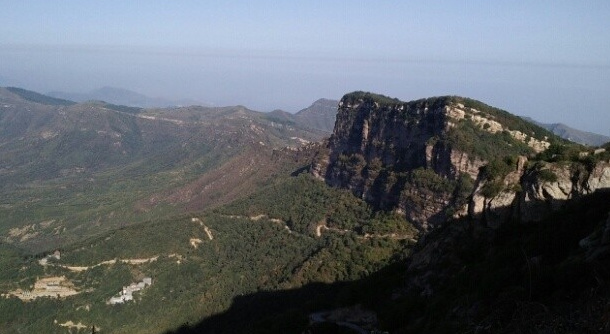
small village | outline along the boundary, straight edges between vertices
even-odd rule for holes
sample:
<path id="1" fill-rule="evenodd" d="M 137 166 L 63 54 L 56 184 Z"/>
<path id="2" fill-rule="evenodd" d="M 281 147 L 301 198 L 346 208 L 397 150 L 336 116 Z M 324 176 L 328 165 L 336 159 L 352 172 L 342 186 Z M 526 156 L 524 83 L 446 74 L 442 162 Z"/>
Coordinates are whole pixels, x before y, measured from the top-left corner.
<path id="1" fill-rule="evenodd" d="M 114 296 L 109 299 L 108 304 L 112 305 L 121 304 L 134 300 L 133 293 L 144 289 L 152 284 L 152 278 L 146 276 L 143 280 L 137 283 L 133 283 L 128 286 L 123 287 L 118 296 Z"/>

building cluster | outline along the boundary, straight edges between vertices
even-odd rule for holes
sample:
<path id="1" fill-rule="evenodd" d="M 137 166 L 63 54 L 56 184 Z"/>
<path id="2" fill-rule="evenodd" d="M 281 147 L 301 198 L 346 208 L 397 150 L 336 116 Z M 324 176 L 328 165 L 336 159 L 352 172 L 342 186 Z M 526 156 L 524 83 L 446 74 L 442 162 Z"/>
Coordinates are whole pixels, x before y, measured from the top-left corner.
<path id="1" fill-rule="evenodd" d="M 146 276 L 143 280 L 137 283 L 133 283 L 128 286 L 123 287 L 121 291 L 118 296 L 114 296 L 110 298 L 109 303 L 112 305 L 125 303 L 134 299 L 133 294 L 134 292 L 142 290 L 148 286 L 152 285 L 152 278 Z"/>

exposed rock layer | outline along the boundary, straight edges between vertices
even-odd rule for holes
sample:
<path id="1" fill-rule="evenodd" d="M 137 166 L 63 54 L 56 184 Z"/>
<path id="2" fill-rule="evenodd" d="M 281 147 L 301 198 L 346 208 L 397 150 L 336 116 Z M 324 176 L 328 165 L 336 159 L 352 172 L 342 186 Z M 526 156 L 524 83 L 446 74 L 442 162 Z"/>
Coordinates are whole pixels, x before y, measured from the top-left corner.
<path id="1" fill-rule="evenodd" d="M 461 216 L 467 214 L 493 228 L 510 219 L 525 221 L 540 220 L 563 205 L 567 200 L 610 188 L 610 163 L 599 163 L 588 170 L 577 164 L 548 164 L 528 169 L 528 159 L 524 156 L 519 157 L 508 173 L 493 180 L 482 171 L 490 157 L 484 158 L 475 152 L 493 151 L 493 144 L 512 148 L 521 147 L 521 153 L 533 156 L 551 146 L 549 136 L 542 129 L 522 128 L 514 129 L 501 122 L 514 116 L 502 111 L 497 113 L 479 110 L 462 103 L 465 99 L 453 97 L 424 99 L 405 103 L 397 100 L 371 94 L 358 92 L 347 95 L 340 101 L 334 131 L 325 148 L 319 151 L 311 166 L 311 173 L 332 186 L 350 189 L 356 195 L 366 200 L 377 208 L 398 211 L 425 231 L 443 222 L 450 216 Z M 544 170 L 555 176 L 550 180 L 542 180 L 540 171 Z M 499 190 L 491 194 L 488 188 L 493 182 Z M 466 142 L 470 138 L 482 138 L 479 142 Z M 470 137 L 461 134 L 470 130 Z"/>

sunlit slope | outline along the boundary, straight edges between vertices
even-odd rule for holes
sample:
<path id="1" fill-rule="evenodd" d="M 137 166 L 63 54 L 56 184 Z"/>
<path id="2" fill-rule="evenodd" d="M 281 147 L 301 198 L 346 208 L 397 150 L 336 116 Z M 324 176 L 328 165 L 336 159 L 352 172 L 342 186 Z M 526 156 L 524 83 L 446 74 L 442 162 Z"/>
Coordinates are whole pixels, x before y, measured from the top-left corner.
<path id="1" fill-rule="evenodd" d="M 263 183 L 274 174 L 261 173 L 264 167 L 274 172 L 273 161 L 286 160 L 280 165 L 290 169 L 293 152 L 285 147 L 299 147 L 310 141 L 321 138 L 322 134 L 303 129 L 294 124 L 281 123 L 265 114 L 249 110 L 243 107 L 210 108 L 196 107 L 148 110 L 94 102 L 76 104 L 55 99 L 28 91 L 0 88 L 0 198 L 0 214 L 3 218 L 0 235 L 6 242 L 37 249 L 44 249 L 99 232 L 161 216 L 165 216 L 229 201 L 241 195 L 227 186 L 213 193 L 191 193 L 177 201 L 173 195 L 186 188 L 197 188 L 189 182 L 200 180 L 209 172 L 221 170 L 234 182 L 248 177 L 251 183 Z M 229 161 L 234 168 L 222 168 Z M 251 168 L 248 173 L 238 172 L 245 168 Z"/>

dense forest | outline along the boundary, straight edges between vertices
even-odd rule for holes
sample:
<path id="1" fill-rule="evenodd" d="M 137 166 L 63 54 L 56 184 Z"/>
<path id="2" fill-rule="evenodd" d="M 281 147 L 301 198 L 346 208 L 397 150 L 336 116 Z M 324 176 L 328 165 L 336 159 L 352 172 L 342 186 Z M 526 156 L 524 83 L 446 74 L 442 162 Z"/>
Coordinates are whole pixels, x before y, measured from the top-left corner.
<path id="1" fill-rule="evenodd" d="M 49 325 L 58 332 L 64 330 L 59 325 L 70 321 L 117 333 L 149 333 L 163 329 L 170 330 L 178 324 L 194 324 L 203 317 L 227 310 L 236 296 L 262 291 L 274 291 L 298 288 L 314 282 L 343 282 L 361 279 L 407 256 L 417 236 L 415 230 L 405 221 L 386 213 L 375 212 L 365 203 L 347 192 L 333 189 L 304 174 L 268 186 L 255 194 L 232 204 L 196 215 L 141 223 L 78 242 L 61 250 L 61 260 L 52 260 L 49 265 L 41 266 L 38 262 L 46 254 L 24 257 L 7 248 L 2 259 L 4 268 L 0 283 L 6 290 L 30 287 L 39 276 L 65 276 L 81 293 L 64 299 L 40 298 L 30 302 L 23 302 L 14 297 L 0 299 L 1 325 L 4 331 L 49 332 Z M 108 305 L 107 301 L 124 286 L 143 278 L 153 277 L 153 286 L 135 294 L 137 301 L 123 305 Z M 120 262 L 96 265 L 110 259 L 153 259 L 138 265 Z M 89 269 L 73 271 L 61 266 L 81 266 Z M 316 231 L 318 224 L 324 224 L 324 228 Z M 203 226 L 207 228 L 213 239 L 209 237 Z M 202 223 L 193 222 L 193 217 Z"/>

